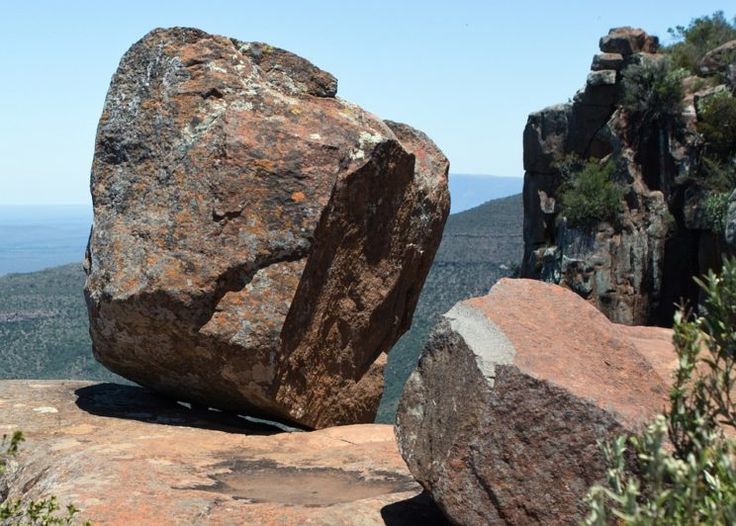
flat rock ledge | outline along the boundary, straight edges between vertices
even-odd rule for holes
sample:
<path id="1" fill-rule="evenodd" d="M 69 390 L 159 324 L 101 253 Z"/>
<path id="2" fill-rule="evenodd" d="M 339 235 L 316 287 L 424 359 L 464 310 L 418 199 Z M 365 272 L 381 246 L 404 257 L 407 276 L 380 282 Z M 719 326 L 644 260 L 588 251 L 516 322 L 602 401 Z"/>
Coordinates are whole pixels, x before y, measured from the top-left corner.
<path id="1" fill-rule="evenodd" d="M 325 525 L 348 524 L 445 524 L 439 511 L 409 473 L 399 455 L 391 426 L 369 424 L 338 427 L 312 432 L 284 432 L 269 425 L 213 411 L 191 409 L 158 397 L 145 389 L 133 386 L 72 381 L 1 381 L 0 386 L 0 433 L 6 434 L 20 428 L 27 437 L 0 488 L 10 488 L 9 497 L 31 499 L 56 495 L 62 504 L 73 503 L 81 509 L 80 518 L 104 525 L 232 524 L 285 525 L 298 524 Z"/>
<path id="2" fill-rule="evenodd" d="M 453 523 L 467 525 L 496 524 L 577 524 L 587 512 L 583 499 L 591 485 L 605 480 L 605 464 L 597 443 L 639 428 L 664 408 L 671 374 L 677 364 L 669 329 L 614 325 L 603 314 L 570 290 L 535 280 L 505 279 L 498 282 L 487 296 L 460 302 L 443 317 L 428 340 L 417 369 L 407 381 L 397 415 L 397 432 L 400 450 L 413 475 L 427 490 Z"/>

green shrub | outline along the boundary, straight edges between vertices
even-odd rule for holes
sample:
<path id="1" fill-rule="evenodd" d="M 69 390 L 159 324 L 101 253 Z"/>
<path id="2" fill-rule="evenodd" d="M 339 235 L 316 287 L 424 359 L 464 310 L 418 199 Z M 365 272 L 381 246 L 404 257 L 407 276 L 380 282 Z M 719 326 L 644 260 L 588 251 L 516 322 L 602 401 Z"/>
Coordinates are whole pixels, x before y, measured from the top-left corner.
<path id="1" fill-rule="evenodd" d="M 693 19 L 687 27 L 680 25 L 667 31 L 676 42 L 662 49 L 672 57 L 673 64 L 677 67 L 684 68 L 697 75 L 697 63 L 707 52 L 731 40 L 736 39 L 736 19 L 729 21 L 721 10 L 712 15 Z"/>
<path id="2" fill-rule="evenodd" d="M 657 59 L 642 59 L 642 63 L 629 65 L 623 72 L 623 82 L 624 92 L 621 105 L 638 128 L 648 127 L 654 124 L 670 129 L 681 122 L 682 108 L 682 102 L 684 95 L 682 80 L 687 73 L 681 68 L 673 68 L 671 61 L 664 56 Z"/>
<path id="3" fill-rule="evenodd" d="M 682 310 L 675 318 L 674 341 L 678 359 L 668 410 L 640 434 L 619 439 L 604 447 L 604 455 L 608 463 L 607 486 L 593 486 L 588 496 L 590 512 L 584 523 L 597 526 L 612 524 L 655 525 L 736 525 L 736 443 L 724 435 L 724 428 L 736 429 L 736 406 L 731 398 L 736 382 L 736 259 L 726 260 L 720 277 L 711 272 L 704 280 L 698 282 L 703 290 L 705 298 L 702 315 L 688 321 Z M 635 468 L 629 469 L 626 462 L 627 452 L 635 454 Z"/>
<path id="4" fill-rule="evenodd" d="M 596 161 L 592 160 L 582 164 L 580 168 L 562 174 L 565 179 L 560 189 L 560 199 L 561 213 L 572 227 L 590 227 L 599 222 L 605 221 L 614 222 L 618 213 L 622 211 L 622 201 L 624 194 L 624 187 L 613 180 L 615 169 L 614 163 L 610 160 L 602 164 Z"/>
<path id="5" fill-rule="evenodd" d="M 3 494 L 0 504 L 0 525 L 6 526 L 71 526 L 77 524 L 76 515 L 80 512 L 77 508 L 70 504 L 62 511 L 56 497 L 54 496 L 36 501 L 25 502 L 18 499 L 7 499 Z M 4 435 L 0 445 L 3 449 L 0 453 L 0 476 L 5 473 L 10 458 L 17 454 L 20 443 L 25 440 L 21 431 L 16 431 L 9 439 Z M 83 524 L 90 526 L 89 522 Z"/>
<path id="6" fill-rule="evenodd" d="M 706 196 L 704 203 L 704 215 L 705 221 L 712 231 L 716 233 L 725 233 L 726 219 L 730 194 L 726 192 L 721 193 L 711 193 Z"/>
<path id="7" fill-rule="evenodd" d="M 701 159 L 699 168 L 697 172 L 697 184 L 711 193 L 729 193 L 736 188 L 736 159 L 729 162 L 723 162 L 706 154 Z"/>
<path id="8" fill-rule="evenodd" d="M 728 161 L 736 155 L 736 97 L 725 91 L 712 96 L 704 103 L 698 116 L 697 127 L 705 142 L 705 151 L 710 155 L 721 161 Z"/>

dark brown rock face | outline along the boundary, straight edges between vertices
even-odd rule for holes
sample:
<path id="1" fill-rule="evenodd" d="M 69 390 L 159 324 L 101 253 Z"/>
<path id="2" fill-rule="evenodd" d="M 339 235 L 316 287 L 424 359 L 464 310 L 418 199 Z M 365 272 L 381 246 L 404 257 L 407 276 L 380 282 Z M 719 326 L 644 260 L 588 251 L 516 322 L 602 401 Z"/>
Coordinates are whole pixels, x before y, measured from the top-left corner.
<path id="1" fill-rule="evenodd" d="M 98 130 L 91 185 L 95 217 L 88 250 L 86 290 L 95 355 L 108 369 L 178 399 L 290 421 L 308 427 L 372 421 L 381 394 L 384 354 L 409 326 L 417 299 L 437 247 L 449 207 L 446 158 L 426 136 L 404 125 L 384 122 L 356 106 L 336 98 L 336 79 L 299 56 L 264 44 L 242 42 L 192 29 L 178 28 L 151 32 L 126 53 L 111 83 Z"/>
<path id="2" fill-rule="evenodd" d="M 641 29 L 629 27 L 617 27 L 610 30 L 608 34 L 600 39 L 599 45 L 602 52 L 607 53 L 617 53 L 625 56 L 641 52 L 650 53 L 656 52 L 659 46 L 658 37 L 649 35 Z"/>
<path id="3" fill-rule="evenodd" d="M 407 381 L 397 415 L 396 430 L 400 450 L 411 471 L 453 523 L 465 525 L 506 524 L 578 524 L 586 513 L 584 498 L 591 485 L 605 481 L 605 462 L 598 443 L 641 427 L 665 406 L 669 378 L 677 360 L 668 329 L 616 325 L 575 294 L 561 287 L 532 280 L 500 280 L 487 296 L 460 302 L 440 320 L 425 348 L 417 369 Z"/>

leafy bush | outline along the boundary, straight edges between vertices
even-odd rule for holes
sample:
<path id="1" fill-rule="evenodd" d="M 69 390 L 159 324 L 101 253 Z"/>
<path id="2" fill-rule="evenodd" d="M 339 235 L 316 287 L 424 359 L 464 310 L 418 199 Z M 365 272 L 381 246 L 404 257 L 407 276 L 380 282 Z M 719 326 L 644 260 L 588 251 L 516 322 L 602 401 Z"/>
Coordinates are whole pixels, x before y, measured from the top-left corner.
<path id="1" fill-rule="evenodd" d="M 77 524 L 76 515 L 80 512 L 74 505 L 66 505 L 65 512 L 59 513 L 60 509 L 58 499 L 54 496 L 36 501 L 24 502 L 18 499 L 8 500 L 3 494 L 0 504 L 0 524 L 4 526 L 71 526 Z M 5 435 L 0 444 L 4 450 L 0 454 L 0 477 L 5 473 L 10 458 L 17 454 L 20 443 L 25 440 L 21 431 L 16 431 L 9 440 Z M 90 526 L 90 522 L 85 522 L 86 526 Z"/>
<path id="2" fill-rule="evenodd" d="M 736 153 L 736 97 L 725 91 L 712 96 L 704 103 L 698 116 L 697 127 L 706 144 L 706 152 L 720 161 L 729 161 Z"/>
<path id="3" fill-rule="evenodd" d="M 581 168 L 562 174 L 565 179 L 560 189 L 560 198 L 561 212 L 572 227 L 589 227 L 599 222 L 606 221 L 613 222 L 618 214 L 622 209 L 622 201 L 624 194 L 624 189 L 622 185 L 613 180 L 615 169 L 614 163 L 610 160 L 602 164 L 593 160 L 582 164 Z"/>
<path id="4" fill-rule="evenodd" d="M 727 163 L 711 158 L 705 154 L 701 160 L 701 165 L 698 172 L 699 180 L 699 184 L 711 193 L 729 193 L 736 188 L 736 158 Z"/>
<path id="5" fill-rule="evenodd" d="M 624 93 L 622 100 L 622 107 L 639 127 L 647 127 L 656 124 L 669 128 L 679 123 L 681 119 L 684 92 L 682 84 L 682 80 L 687 73 L 682 69 L 673 67 L 671 61 L 664 56 L 657 59 L 642 59 L 642 63 L 629 65 L 623 72 L 623 79 Z"/>
<path id="6" fill-rule="evenodd" d="M 726 219 L 730 194 L 726 192 L 721 193 L 709 193 L 704 202 L 704 211 L 705 221 L 713 232 L 720 233 L 725 233 Z"/>
<path id="7" fill-rule="evenodd" d="M 707 52 L 731 40 L 736 39 L 736 18 L 730 22 L 721 10 L 712 15 L 693 19 L 687 27 L 681 26 L 669 29 L 668 33 L 675 39 L 675 43 L 662 49 L 672 57 L 673 64 L 677 67 L 684 68 L 693 73 L 697 73 L 697 63 Z"/>
<path id="8" fill-rule="evenodd" d="M 725 260 L 720 277 L 711 272 L 703 281 L 697 280 L 705 295 L 703 315 L 687 321 L 683 310 L 675 317 L 674 342 L 679 360 L 669 398 L 669 410 L 658 418 L 641 434 L 621 438 L 603 448 L 608 463 L 607 486 L 593 486 L 588 497 L 590 512 L 585 522 L 589 525 L 601 526 L 611 524 L 660 525 L 736 525 L 736 442 L 724 435 L 724 428 L 736 429 L 736 406 L 731 398 L 736 382 L 736 259 Z M 635 469 L 628 469 L 626 463 L 627 451 L 635 454 Z"/>

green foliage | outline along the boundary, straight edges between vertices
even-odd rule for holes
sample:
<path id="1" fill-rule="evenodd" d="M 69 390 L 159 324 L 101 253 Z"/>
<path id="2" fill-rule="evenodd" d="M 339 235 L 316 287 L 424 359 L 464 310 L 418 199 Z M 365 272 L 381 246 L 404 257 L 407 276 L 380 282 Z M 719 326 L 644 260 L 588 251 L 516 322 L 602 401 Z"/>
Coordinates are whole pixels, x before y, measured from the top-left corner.
<path id="1" fill-rule="evenodd" d="M 0 525 L 6 526 L 71 526 L 77 524 L 76 515 L 80 512 L 77 508 L 70 504 L 62 511 L 56 497 L 47 498 L 36 501 L 24 502 L 19 499 L 10 499 L 0 502 Z M 7 436 L 3 436 L 1 445 L 4 451 L 0 452 L 0 476 L 5 472 L 9 459 L 17 454 L 20 445 L 25 439 L 21 431 L 15 431 L 9 440 Z M 91 525 L 88 521 L 84 525 Z"/>
<path id="2" fill-rule="evenodd" d="M 0 277 L 0 378 L 54 378 L 123 381 L 120 377 L 108 371 L 95 360 L 92 354 L 87 313 L 83 292 L 85 277 L 81 264 L 71 264 L 26 274 L 12 274 Z"/>
<path id="3" fill-rule="evenodd" d="M 0 476 L 5 472 L 7 464 L 9 458 L 13 456 L 17 453 L 19 446 L 25 439 L 21 431 L 15 431 L 9 440 L 7 435 L 3 435 L 2 440 L 0 442 L 0 446 L 4 451 L 0 452 Z"/>
<path id="4" fill-rule="evenodd" d="M 49 498 L 25 503 L 15 500 L 0 504 L 0 524 L 6 525 L 23 526 L 71 526 L 77 524 L 76 516 L 80 511 L 72 505 L 68 505 L 64 510 L 61 510 L 57 498 L 53 496 Z M 85 522 L 86 526 L 91 523 Z"/>
<path id="5" fill-rule="evenodd" d="M 621 438 L 604 447 L 604 455 L 608 463 L 607 486 L 593 486 L 588 497 L 590 512 L 585 522 L 589 525 L 601 526 L 610 524 L 661 525 L 728 525 L 736 523 L 736 443 L 724 435 L 724 428 L 736 429 L 736 407 L 731 397 L 736 385 L 736 259 L 727 259 L 719 277 L 712 272 L 702 281 L 698 280 L 705 297 L 702 315 L 688 321 L 682 311 L 675 317 L 674 342 L 678 356 L 678 364 L 670 394 L 670 406 L 665 415 L 661 415 L 641 434 Z M 626 464 L 628 452 L 635 454 L 635 467 Z"/>
<path id="6" fill-rule="evenodd" d="M 641 63 L 628 66 L 623 72 L 623 78 L 624 94 L 622 100 L 622 106 L 632 120 L 632 124 L 640 128 L 657 124 L 661 126 L 671 127 L 680 123 L 682 111 L 682 102 L 684 95 L 682 80 L 686 74 L 685 70 L 673 67 L 671 62 L 667 57 L 655 59 L 642 59 Z"/>
<path id="7" fill-rule="evenodd" d="M 611 160 L 601 164 L 597 161 L 591 160 L 578 169 L 565 174 L 563 170 L 564 181 L 560 188 L 560 197 L 561 213 L 572 227 L 589 227 L 599 222 L 605 221 L 614 222 L 618 213 L 622 211 L 622 201 L 624 194 L 624 187 L 612 179 L 616 168 Z"/>
<path id="8" fill-rule="evenodd" d="M 718 193 L 727 193 L 736 189 L 736 159 L 730 162 L 723 162 L 704 154 L 701 160 L 701 165 L 698 171 L 698 183 L 708 191 Z"/>
<path id="9" fill-rule="evenodd" d="M 712 15 L 693 19 L 687 27 L 681 26 L 669 29 L 668 33 L 675 39 L 675 43 L 662 49 L 672 57 L 673 64 L 677 67 L 686 69 L 693 73 L 697 73 L 697 63 L 707 52 L 731 40 L 736 39 L 736 18 L 731 21 L 727 19 L 722 11 L 717 11 Z"/>
<path id="10" fill-rule="evenodd" d="M 719 161 L 728 162 L 736 155 L 736 97 L 725 91 L 712 96 L 704 103 L 698 116 L 697 127 L 705 142 L 705 149 L 706 153 Z"/>
<path id="11" fill-rule="evenodd" d="M 720 233 L 725 233 L 726 219 L 730 194 L 726 192 L 721 193 L 709 193 L 704 202 L 704 215 L 705 221 L 713 232 Z"/>

